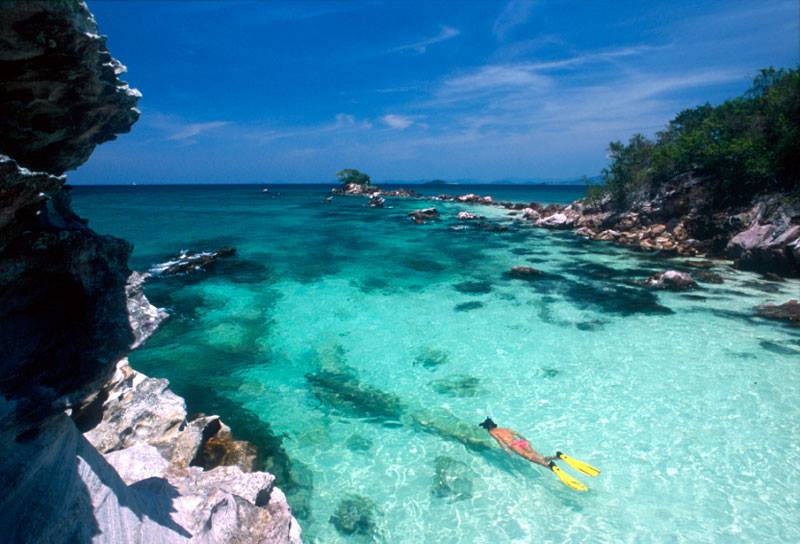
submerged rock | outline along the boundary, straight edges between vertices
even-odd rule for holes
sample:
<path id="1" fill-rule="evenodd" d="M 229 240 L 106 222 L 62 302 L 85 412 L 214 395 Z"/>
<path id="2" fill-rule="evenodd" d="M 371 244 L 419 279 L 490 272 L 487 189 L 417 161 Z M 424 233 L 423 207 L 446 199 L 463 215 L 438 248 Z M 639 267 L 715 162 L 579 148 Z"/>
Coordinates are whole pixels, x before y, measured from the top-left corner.
<path id="1" fill-rule="evenodd" d="M 235 248 L 229 247 L 224 247 L 215 251 L 207 252 L 196 252 L 182 251 L 176 256 L 166 261 L 151 268 L 150 272 L 155 275 L 167 276 L 180 274 L 184 274 L 197 271 L 205 270 L 220 258 L 233 256 L 236 252 Z"/>
<path id="2" fill-rule="evenodd" d="M 685 266 L 694 268 L 707 269 L 714 267 L 715 265 L 714 261 L 704 260 L 685 260 L 681 263 Z"/>
<path id="3" fill-rule="evenodd" d="M 370 198 L 368 202 L 368 207 L 379 208 L 383 208 L 385 203 L 385 199 L 377 194 L 373 194 Z"/>
<path id="4" fill-rule="evenodd" d="M 492 284 L 486 281 L 465 281 L 453 285 L 454 289 L 462 293 L 473 294 L 484 294 L 492 291 Z"/>
<path id="5" fill-rule="evenodd" d="M 677 291 L 693 289 L 699 287 L 692 277 L 687 273 L 673 270 L 669 270 L 664 272 L 655 274 L 647 279 L 636 283 L 650 288 Z"/>
<path id="6" fill-rule="evenodd" d="M 800 302 L 793 299 L 779 305 L 770 304 L 770 303 L 761 305 L 756 308 L 756 315 L 768 319 L 786 321 L 795 326 L 800 326 Z"/>
<path id="7" fill-rule="evenodd" d="M 473 486 L 472 479 L 477 475 L 468 466 L 467 464 L 447 456 L 437 456 L 434 462 L 435 472 L 431 492 L 434 497 L 441 498 L 451 497 L 455 501 L 472 498 Z"/>
<path id="8" fill-rule="evenodd" d="M 447 353 L 441 350 L 429 348 L 425 348 L 420 353 L 413 361 L 413 366 L 421 366 L 429 369 L 433 369 L 443 365 L 449 362 L 448 355 Z"/>
<path id="9" fill-rule="evenodd" d="M 800 355 L 800 349 L 798 349 L 783 345 L 782 344 L 766 340 L 762 340 L 758 343 L 762 348 L 773 353 L 784 355 Z"/>
<path id="10" fill-rule="evenodd" d="M 339 532 L 344 535 L 361 535 L 370 536 L 374 534 L 376 530 L 376 524 L 375 519 L 376 513 L 375 506 L 372 500 L 366 497 L 359 495 L 353 494 L 346 497 L 340 501 L 330 519 L 330 521 Z"/>
<path id="11" fill-rule="evenodd" d="M 437 393 L 455 397 L 463 398 L 474 397 L 479 395 L 483 392 L 480 386 L 480 379 L 467 375 L 455 375 L 430 382 L 430 384 Z"/>
<path id="12" fill-rule="evenodd" d="M 399 420 L 403 413 L 405 408 L 401 400 L 395 395 L 385 392 L 361 382 L 352 369 L 327 369 L 305 375 L 314 396 L 323 403 L 339 411 L 359 417 L 372 417 L 387 420 Z"/>
<path id="13" fill-rule="evenodd" d="M 464 312 L 473 310 L 478 309 L 484 307 L 484 303 L 479 301 L 471 301 L 469 302 L 460 303 L 454 306 L 454 311 L 459 312 Z"/>
<path id="14" fill-rule="evenodd" d="M 445 410 L 430 410 L 420 409 L 410 413 L 411 420 L 419 430 L 433 434 L 441 438 L 459 443 L 474 451 L 487 451 L 493 447 L 493 441 L 487 433 L 474 424 L 464 422 Z"/>
<path id="15" fill-rule="evenodd" d="M 371 440 L 361 435 L 353 434 L 347 439 L 346 443 L 346 447 L 350 450 L 356 452 L 367 452 L 371 449 L 373 444 Z"/>
<path id="16" fill-rule="evenodd" d="M 717 284 L 722 284 L 725 282 L 723 276 L 714 272 L 709 271 L 701 269 L 702 270 L 696 270 L 695 274 L 700 281 L 708 283 Z"/>
<path id="17" fill-rule="evenodd" d="M 543 275 L 541 271 L 533 267 L 521 265 L 513 266 L 507 273 L 508 276 L 515 279 L 519 279 L 528 280 L 537 278 Z"/>

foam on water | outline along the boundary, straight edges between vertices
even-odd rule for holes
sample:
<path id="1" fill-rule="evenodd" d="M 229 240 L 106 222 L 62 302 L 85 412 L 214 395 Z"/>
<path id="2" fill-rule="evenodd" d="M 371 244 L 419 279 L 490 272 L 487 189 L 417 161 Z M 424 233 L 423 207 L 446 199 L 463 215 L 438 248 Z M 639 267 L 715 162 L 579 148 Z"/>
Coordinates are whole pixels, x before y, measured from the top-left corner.
<path id="1" fill-rule="evenodd" d="M 132 355 L 132 364 L 148 374 L 169 378 L 175 390 L 187 398 L 190 411 L 219 412 L 240 435 L 273 450 L 270 460 L 302 519 L 307 538 L 314 542 L 756 542 L 797 542 L 800 538 L 800 458 L 797 391 L 800 383 L 800 332 L 752 317 L 753 305 L 799 297 L 799 282 L 768 283 L 754 275 L 717 267 L 727 282 L 692 293 L 654 293 L 629 284 L 630 280 L 682 263 L 515 224 L 503 209 L 481 208 L 479 212 L 511 228 L 497 233 L 473 225 L 453 231 L 458 205 L 437 203 L 444 219 L 427 225 L 415 226 L 404 215 L 421 203 L 389 200 L 390 209 L 369 209 L 361 199 L 338 198 L 326 206 L 317 188 L 271 190 L 267 197 L 256 188 L 140 188 L 75 190 L 75 205 L 98 230 L 124 236 L 136 243 L 133 265 L 143 270 L 183 248 L 199 251 L 234 244 L 238 256 L 200 278 L 157 279 L 146 288 L 151 299 L 174 314 L 152 340 Z M 582 495 L 563 486 L 552 473 L 501 452 L 476 425 L 486 416 L 525 435 L 546 456 L 558 449 L 603 469 L 599 479 L 577 474 L 592 490 Z M 343 535 L 331 522 L 344 498 L 362 496 L 375 507 L 361 526 L 368 534 Z M 505 276 L 511 265 L 532 265 L 547 274 L 528 282 Z"/>

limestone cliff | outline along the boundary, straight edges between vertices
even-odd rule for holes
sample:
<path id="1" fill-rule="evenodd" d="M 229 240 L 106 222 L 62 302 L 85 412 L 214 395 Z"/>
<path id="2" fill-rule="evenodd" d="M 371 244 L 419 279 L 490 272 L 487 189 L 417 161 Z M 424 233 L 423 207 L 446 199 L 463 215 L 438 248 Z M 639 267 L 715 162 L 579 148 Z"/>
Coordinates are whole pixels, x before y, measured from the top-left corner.
<path id="1" fill-rule="evenodd" d="M 184 401 L 168 391 L 166 382 L 135 373 L 123 358 L 131 346 L 142 342 L 165 316 L 148 303 L 141 290 L 141 277 L 131 274 L 126 263 L 132 247 L 126 241 L 95 233 L 72 210 L 63 172 L 84 163 L 96 145 L 128 131 L 139 115 L 136 104 L 140 94 L 118 78 L 125 68 L 111 56 L 86 5 L 76 0 L 0 0 L 0 280 L 0 486 L 0 533 L 4 541 L 25 543 L 260 542 L 299 542 L 299 528 L 271 474 L 248 471 L 253 446 L 233 440 L 230 430 L 213 415 L 187 420 Z M 82 435 L 68 414 L 74 415 L 87 435 Z M 210 443 L 226 455 L 209 455 Z"/>

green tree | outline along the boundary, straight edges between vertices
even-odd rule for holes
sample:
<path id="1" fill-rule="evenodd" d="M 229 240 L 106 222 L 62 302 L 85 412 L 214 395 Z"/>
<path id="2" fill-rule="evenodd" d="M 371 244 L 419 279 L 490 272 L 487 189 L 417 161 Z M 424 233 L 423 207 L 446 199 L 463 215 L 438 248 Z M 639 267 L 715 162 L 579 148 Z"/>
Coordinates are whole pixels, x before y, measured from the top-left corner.
<path id="1" fill-rule="evenodd" d="M 717 182 L 719 188 L 712 193 L 718 205 L 737 204 L 749 201 L 754 195 L 769 191 L 800 191 L 800 111 L 800 71 L 769 68 L 760 71 L 749 90 L 742 96 L 728 100 L 717 106 L 707 104 L 680 112 L 653 141 L 637 134 L 626 144 L 616 141 L 609 145 L 609 165 L 603 170 L 604 184 L 603 190 L 611 195 L 616 206 L 624 207 L 637 192 L 656 189 L 662 184 L 679 175 L 688 173 Z"/>
<path id="2" fill-rule="evenodd" d="M 369 186 L 371 181 L 370 176 L 356 169 L 348 168 L 349 169 L 344 169 L 336 173 L 337 178 L 343 185 L 354 184 Z"/>

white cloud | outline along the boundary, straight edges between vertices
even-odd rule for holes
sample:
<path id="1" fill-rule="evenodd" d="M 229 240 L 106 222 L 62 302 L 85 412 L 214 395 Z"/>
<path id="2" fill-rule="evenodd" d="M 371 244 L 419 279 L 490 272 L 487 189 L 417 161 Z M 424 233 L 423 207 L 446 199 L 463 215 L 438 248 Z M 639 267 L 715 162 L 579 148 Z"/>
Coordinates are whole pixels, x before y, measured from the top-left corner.
<path id="1" fill-rule="evenodd" d="M 527 22 L 533 12 L 534 0 L 512 0 L 508 2 L 503 10 L 496 19 L 493 26 L 493 33 L 498 40 L 502 41 L 512 29 Z"/>
<path id="2" fill-rule="evenodd" d="M 435 93 L 437 98 L 429 104 L 441 104 L 472 100 L 478 97 L 500 93 L 507 93 L 520 89 L 529 94 L 548 90 L 554 86 L 556 78 L 544 73 L 554 70 L 572 68 L 591 63 L 610 62 L 620 58 L 636 55 L 655 49 L 647 46 L 641 46 L 586 53 L 558 60 L 543 62 L 526 62 L 484 65 L 472 71 L 445 79 Z"/>
<path id="3" fill-rule="evenodd" d="M 166 139 L 172 141 L 181 141 L 190 140 L 199 135 L 205 132 L 228 125 L 230 123 L 223 121 L 212 121 L 208 122 L 188 123 L 173 128 Z"/>
<path id="4" fill-rule="evenodd" d="M 405 116 L 393 114 L 389 114 L 382 117 L 382 121 L 392 129 L 405 129 L 412 125 L 415 122 L 410 118 Z"/>
<path id="5" fill-rule="evenodd" d="M 421 54 L 426 52 L 428 47 L 435 44 L 454 38 L 460 35 L 460 31 L 455 28 L 447 26 L 442 26 L 440 32 L 435 36 L 412 43 L 399 46 L 391 49 L 390 52 L 395 53 L 395 52 L 412 51 Z"/>

